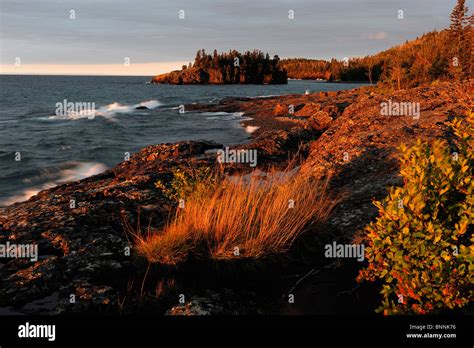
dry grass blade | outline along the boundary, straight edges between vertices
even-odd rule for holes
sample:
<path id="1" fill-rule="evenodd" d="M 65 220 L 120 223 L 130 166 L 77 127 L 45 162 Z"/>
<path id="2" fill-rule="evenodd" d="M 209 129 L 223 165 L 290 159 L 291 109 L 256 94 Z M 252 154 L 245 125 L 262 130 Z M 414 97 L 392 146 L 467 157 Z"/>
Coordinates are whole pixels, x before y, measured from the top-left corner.
<path id="1" fill-rule="evenodd" d="M 260 258 L 287 251 L 297 237 L 310 227 L 311 223 L 321 223 L 326 220 L 338 201 L 329 196 L 327 190 L 327 182 L 319 183 L 301 175 L 273 170 L 263 176 L 257 173 L 225 180 L 218 187 L 191 195 L 186 202 L 185 209 L 180 209 L 175 218 L 166 225 L 163 230 L 142 236 L 134 235 L 138 251 L 151 262 L 175 265 L 185 261 L 190 254 L 198 258 L 229 259 L 237 257 L 252 258 Z M 290 201 L 294 201 L 294 207 L 291 207 Z"/>

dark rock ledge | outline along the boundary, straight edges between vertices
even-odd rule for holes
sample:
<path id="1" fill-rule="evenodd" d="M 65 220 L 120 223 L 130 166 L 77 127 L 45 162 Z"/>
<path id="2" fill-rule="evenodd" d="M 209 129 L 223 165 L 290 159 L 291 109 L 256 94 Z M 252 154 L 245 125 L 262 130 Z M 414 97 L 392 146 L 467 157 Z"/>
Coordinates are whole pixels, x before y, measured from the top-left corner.
<path id="1" fill-rule="evenodd" d="M 35 263 L 18 259 L 0 259 L 0 313 L 19 314 L 35 313 L 50 314 L 68 312 L 139 312 L 145 310 L 171 314 L 246 313 L 241 307 L 253 308 L 250 313 L 268 313 L 272 311 L 287 313 L 319 313 L 344 311 L 338 303 L 348 304 L 333 295 L 354 287 L 353 278 L 337 281 L 337 270 L 329 268 L 309 278 L 296 289 L 296 295 L 306 299 L 290 309 L 280 303 L 281 296 L 273 294 L 268 308 L 256 308 L 256 296 L 246 296 L 229 308 L 229 297 L 241 298 L 231 290 L 210 290 L 201 284 L 189 297 L 188 305 L 179 306 L 175 297 L 143 295 L 140 291 L 148 263 L 132 251 L 129 257 L 124 250 L 131 245 L 129 236 L 124 232 L 123 218 L 136 227 L 138 215 L 143 225 L 161 226 L 177 204 L 166 199 L 153 185 L 158 179 L 169 180 L 172 167 L 199 164 L 213 165 L 216 159 L 205 151 L 223 147 L 210 141 L 184 141 L 179 143 L 148 146 L 117 166 L 98 175 L 43 191 L 25 202 L 17 203 L 0 210 L 0 243 L 39 244 L 40 259 Z M 332 190 L 346 193 L 344 199 L 334 213 L 320 241 L 313 241 L 313 252 L 299 255 L 305 262 L 297 262 L 294 270 L 300 272 L 312 267 L 322 267 L 329 262 L 321 258 L 321 244 L 325 240 L 341 240 L 364 239 L 360 231 L 377 213 L 371 203 L 373 198 L 382 198 L 386 193 L 386 187 L 398 182 L 396 148 L 401 141 L 411 145 L 417 138 L 431 139 L 451 136 L 443 122 L 450 117 L 463 114 L 464 86 L 445 82 L 435 87 L 425 87 L 385 94 L 369 87 L 348 91 L 254 99 L 228 98 L 215 105 L 188 105 L 189 110 L 243 112 L 253 119 L 243 124 L 259 127 L 252 135 L 252 141 L 239 147 L 258 149 L 259 165 L 283 164 L 298 150 L 302 157 L 301 170 L 304 175 L 331 179 Z M 389 100 L 407 102 L 419 102 L 421 106 L 420 120 L 405 116 L 381 116 L 380 103 Z M 281 279 L 273 279 L 283 293 L 294 285 Z M 243 171 L 249 168 L 234 166 L 228 171 Z M 70 199 L 76 200 L 76 208 L 69 209 Z M 157 282 L 145 289 L 149 295 Z M 315 288 L 324 295 L 310 295 Z M 153 284 L 152 274 L 146 284 Z M 75 296 L 75 303 L 70 303 L 71 295 Z M 295 113 L 288 113 L 290 104 Z"/>

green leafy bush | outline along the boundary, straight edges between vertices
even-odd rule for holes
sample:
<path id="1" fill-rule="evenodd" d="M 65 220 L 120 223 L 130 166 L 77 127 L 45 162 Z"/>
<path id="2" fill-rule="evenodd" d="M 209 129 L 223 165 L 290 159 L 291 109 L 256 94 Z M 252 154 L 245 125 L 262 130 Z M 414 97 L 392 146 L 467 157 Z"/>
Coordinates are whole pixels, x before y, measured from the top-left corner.
<path id="1" fill-rule="evenodd" d="M 473 144 L 473 131 L 474 127 L 473 114 L 469 112 L 467 118 L 457 118 L 447 125 L 452 127 L 457 139 L 454 152 L 445 140 L 436 140 L 430 145 L 419 140 L 411 149 L 401 144 L 401 175 L 405 181 L 403 187 L 392 187 L 383 202 L 373 202 L 379 208 L 379 217 L 366 228 L 368 241 L 366 256 L 369 262 L 368 267 L 360 271 L 358 280 L 380 281 L 384 283 L 381 293 L 383 297 L 382 305 L 376 310 L 385 314 L 424 314 L 442 309 L 462 307 L 472 300 L 473 247 L 472 224 L 474 216 L 473 207 L 473 191 L 474 187 L 473 170 L 474 153 Z"/>
<path id="2" fill-rule="evenodd" d="M 185 168 L 172 168 L 173 177 L 170 182 L 166 183 L 159 179 L 155 184 L 155 187 L 163 191 L 166 197 L 173 201 L 177 201 L 188 198 L 192 195 L 195 196 L 208 190 L 213 188 L 222 179 L 223 174 L 212 171 L 210 167 L 199 166 L 195 167 L 190 166 Z"/>

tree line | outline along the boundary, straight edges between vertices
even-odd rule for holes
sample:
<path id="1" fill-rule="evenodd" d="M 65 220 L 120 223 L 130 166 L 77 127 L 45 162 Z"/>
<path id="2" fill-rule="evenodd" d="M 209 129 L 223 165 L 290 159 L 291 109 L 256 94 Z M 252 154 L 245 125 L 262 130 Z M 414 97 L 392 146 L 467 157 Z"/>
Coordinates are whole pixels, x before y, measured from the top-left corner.
<path id="1" fill-rule="evenodd" d="M 208 53 L 203 49 L 197 51 L 194 62 L 182 67 L 182 70 L 191 69 L 201 69 L 207 72 L 220 74 L 219 80 L 226 84 L 252 84 L 275 83 L 287 83 L 287 74 L 279 64 L 280 58 L 276 55 L 271 59 L 268 53 L 265 54 L 259 50 L 247 51 L 242 54 L 235 50 L 231 50 L 228 52 L 219 53 L 215 49 L 212 55 Z"/>
<path id="2" fill-rule="evenodd" d="M 281 60 L 279 64 L 287 73 L 289 78 L 302 79 L 323 79 L 329 81 L 364 81 L 372 83 L 378 82 L 398 89 L 415 86 L 435 80 L 465 80 L 471 78 L 473 65 L 472 50 L 474 36 L 473 23 L 473 16 L 468 14 L 468 8 L 465 4 L 465 0 L 458 0 L 451 14 L 451 24 L 449 28 L 442 31 L 432 31 L 414 40 L 371 56 L 341 60 L 332 59 L 331 61 L 306 59 L 298 58 Z"/>

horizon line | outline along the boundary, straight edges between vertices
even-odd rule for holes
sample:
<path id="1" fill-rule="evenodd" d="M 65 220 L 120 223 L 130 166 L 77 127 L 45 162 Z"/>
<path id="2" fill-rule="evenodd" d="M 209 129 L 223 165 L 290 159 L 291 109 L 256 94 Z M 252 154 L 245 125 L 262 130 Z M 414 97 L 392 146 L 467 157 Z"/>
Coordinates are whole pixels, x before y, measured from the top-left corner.
<path id="1" fill-rule="evenodd" d="M 62 73 L 8 73 L 0 72 L 0 76 L 86 76 L 90 77 L 94 76 L 113 77 L 153 77 L 156 76 L 151 74 L 149 75 L 131 75 L 109 74 L 90 74 L 86 73 L 82 74 L 70 73 L 72 74 Z"/>
<path id="2" fill-rule="evenodd" d="M 21 64 L 17 65 L 13 64 L 0 64 L 0 75 L 45 75 L 52 76 L 56 75 L 65 76 L 153 76 L 175 70 L 181 69 L 184 62 L 180 61 L 168 61 L 162 62 L 119 64 L 116 63 L 112 64 L 104 63 L 106 64 Z"/>

